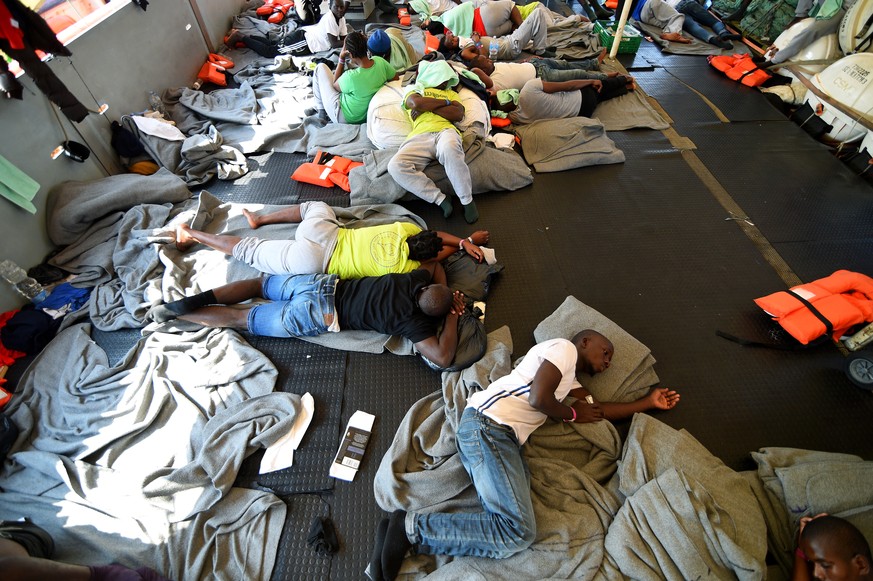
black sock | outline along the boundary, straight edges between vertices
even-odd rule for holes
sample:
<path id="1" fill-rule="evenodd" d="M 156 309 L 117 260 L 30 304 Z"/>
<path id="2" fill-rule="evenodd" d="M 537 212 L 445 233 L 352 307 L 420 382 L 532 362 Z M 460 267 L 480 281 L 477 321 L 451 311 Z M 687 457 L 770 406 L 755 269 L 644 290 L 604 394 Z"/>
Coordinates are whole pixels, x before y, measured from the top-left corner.
<path id="1" fill-rule="evenodd" d="M 381 559 L 383 578 L 392 581 L 396 578 L 406 554 L 413 545 L 406 534 L 405 525 L 406 511 L 400 510 L 395 510 L 390 517 L 385 538 Z"/>
<path id="2" fill-rule="evenodd" d="M 166 304 L 165 307 L 178 315 L 185 315 L 205 306 L 216 304 L 217 300 L 212 290 L 208 290 L 189 297 L 188 297 Z"/>
<path id="3" fill-rule="evenodd" d="M 383 518 L 377 527 L 374 549 L 369 563 L 365 571 L 366 576 L 373 581 L 383 581 L 383 576 L 381 558 L 388 526 L 389 522 L 389 518 Z"/>

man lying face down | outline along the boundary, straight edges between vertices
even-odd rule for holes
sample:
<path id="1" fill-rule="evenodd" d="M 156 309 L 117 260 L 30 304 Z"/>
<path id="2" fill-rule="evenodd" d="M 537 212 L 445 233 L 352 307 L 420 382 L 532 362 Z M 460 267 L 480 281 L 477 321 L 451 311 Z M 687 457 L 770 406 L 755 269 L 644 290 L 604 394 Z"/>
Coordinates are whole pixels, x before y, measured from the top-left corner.
<path id="1" fill-rule="evenodd" d="M 408 550 L 413 547 L 420 553 L 505 558 L 529 547 L 536 538 L 536 523 L 529 485 L 528 472 L 521 448 L 532 432 L 549 418 L 565 422 L 595 422 L 605 419 L 621 419 L 651 409 L 671 409 L 680 401 L 679 393 L 665 388 L 656 388 L 639 400 L 628 403 L 596 402 L 576 379 L 577 373 L 597 374 L 608 370 L 614 351 L 612 343 L 600 333 L 589 329 L 579 332 L 570 340 L 558 338 L 542 342 L 534 346 L 510 374 L 493 382 L 489 387 L 470 396 L 457 428 L 456 439 L 460 459 L 470 477 L 482 505 L 480 513 L 415 513 L 398 510 L 379 524 L 374 551 L 366 572 L 370 579 L 394 580 Z M 563 403 L 568 394 L 577 399 L 571 405 Z"/>
<path id="2" fill-rule="evenodd" d="M 227 327 L 247 331 L 257 336 L 284 337 L 313 336 L 343 330 L 371 330 L 390 335 L 398 335 L 409 339 L 420 353 L 440 368 L 448 367 L 454 359 L 458 338 L 458 317 L 465 310 L 463 293 L 451 291 L 446 285 L 445 273 L 440 263 L 428 263 L 409 273 L 345 280 L 333 274 L 291 275 L 271 275 L 235 282 L 176 301 L 152 307 L 147 316 L 151 321 L 162 322 L 177 318 L 210 327 Z M 271 302 L 253 305 L 244 309 L 228 306 L 257 298 L 266 299 Z M 444 319 L 442 331 L 438 336 L 437 329 Z"/>

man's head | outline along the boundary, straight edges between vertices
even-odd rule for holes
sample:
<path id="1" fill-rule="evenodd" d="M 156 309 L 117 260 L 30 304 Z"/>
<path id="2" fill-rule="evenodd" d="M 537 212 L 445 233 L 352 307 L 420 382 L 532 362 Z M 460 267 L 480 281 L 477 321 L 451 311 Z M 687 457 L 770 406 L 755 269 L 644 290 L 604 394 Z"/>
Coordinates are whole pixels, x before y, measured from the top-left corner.
<path id="1" fill-rule="evenodd" d="M 469 68 L 478 68 L 484 72 L 485 74 L 490 75 L 494 72 L 494 64 L 492 60 L 487 57 L 483 55 L 477 55 L 470 61 Z"/>
<path id="2" fill-rule="evenodd" d="M 853 525 L 842 518 L 831 516 L 822 516 L 813 519 L 804 526 L 799 543 L 808 561 L 814 564 L 813 573 L 816 579 L 831 581 L 846 581 L 867 580 L 873 578 L 871 570 L 871 553 L 870 548 L 863 534 Z"/>
<path id="3" fill-rule="evenodd" d="M 440 284 L 432 284 L 423 288 L 420 293 L 418 299 L 418 304 L 423 313 L 432 317 L 444 317 L 449 313 L 453 305 L 453 293 L 446 285 Z"/>
<path id="4" fill-rule="evenodd" d="M 344 44 L 351 57 L 360 59 L 367 57 L 368 43 L 366 36 L 361 31 L 352 31 L 346 36 Z"/>
<path id="5" fill-rule="evenodd" d="M 436 36 L 438 35 L 445 34 L 447 30 L 442 22 L 428 19 L 422 23 L 424 28 L 432 35 Z"/>
<path id="6" fill-rule="evenodd" d="M 376 29 L 371 32 L 367 41 L 367 46 L 372 56 L 378 56 L 387 60 L 390 57 L 391 43 L 389 36 L 383 29 Z"/>
<path id="7" fill-rule="evenodd" d="M 578 355 L 577 359 L 576 370 L 592 375 L 605 371 L 610 365 L 614 350 L 614 345 L 604 336 L 595 330 L 587 329 L 576 334 L 571 340 L 577 348 Z"/>
<path id="8" fill-rule="evenodd" d="M 520 91 L 513 89 L 499 90 L 493 95 L 489 93 L 489 108 L 492 110 L 499 110 L 508 113 L 513 112 L 517 107 Z"/>
<path id="9" fill-rule="evenodd" d="M 346 0 L 330 0 L 329 6 L 331 11 L 334 15 L 337 20 L 343 18 L 345 14 L 348 7 L 348 4 Z"/>
<path id="10" fill-rule="evenodd" d="M 438 236 L 436 232 L 431 230 L 423 230 L 417 234 L 407 237 L 406 241 L 409 247 L 409 260 L 425 261 L 436 257 L 443 245 L 442 239 Z"/>
<path id="11" fill-rule="evenodd" d="M 457 36 L 453 35 L 450 31 L 446 30 L 445 34 L 440 39 L 438 50 L 445 56 L 449 56 L 455 53 L 459 46 L 459 40 Z"/>

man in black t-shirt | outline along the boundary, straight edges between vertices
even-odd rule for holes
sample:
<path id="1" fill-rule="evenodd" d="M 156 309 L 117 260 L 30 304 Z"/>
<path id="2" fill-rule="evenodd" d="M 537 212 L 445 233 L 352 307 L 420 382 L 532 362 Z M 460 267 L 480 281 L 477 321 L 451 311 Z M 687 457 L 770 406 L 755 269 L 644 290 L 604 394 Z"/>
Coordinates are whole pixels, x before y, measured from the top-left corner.
<path id="1" fill-rule="evenodd" d="M 446 285 L 445 273 L 438 262 L 422 264 L 420 268 L 406 274 L 394 274 L 343 281 L 335 275 L 324 274 L 302 275 L 272 275 L 235 282 L 176 301 L 152 307 L 147 317 L 160 323 L 176 317 L 210 327 L 227 327 L 245 330 L 255 335 L 278 337 L 312 336 L 343 330 L 370 330 L 391 335 L 400 335 L 410 340 L 421 354 L 440 367 L 448 367 L 453 360 L 457 346 L 457 321 L 464 308 L 463 293 L 451 291 Z M 271 302 L 256 304 L 246 309 L 227 306 L 257 298 L 266 299 Z M 436 331 L 444 318 L 445 323 L 439 336 Z"/>

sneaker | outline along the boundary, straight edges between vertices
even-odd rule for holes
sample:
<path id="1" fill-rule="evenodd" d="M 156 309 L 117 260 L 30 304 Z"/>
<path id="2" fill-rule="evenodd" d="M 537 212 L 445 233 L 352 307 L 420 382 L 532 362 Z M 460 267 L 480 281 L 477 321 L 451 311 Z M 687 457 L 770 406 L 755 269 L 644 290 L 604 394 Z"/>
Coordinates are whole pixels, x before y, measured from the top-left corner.
<path id="1" fill-rule="evenodd" d="M 741 41 L 743 38 L 742 34 L 730 33 L 726 31 L 718 35 L 720 38 L 726 40 L 730 41 L 735 40 Z"/>
<path id="2" fill-rule="evenodd" d="M 313 107 L 309 107 L 304 110 L 304 115 L 308 117 L 317 115 L 318 113 L 318 109 Z"/>
<path id="3" fill-rule="evenodd" d="M 731 41 L 722 39 L 722 38 L 715 36 L 709 39 L 709 43 L 714 45 L 725 50 L 733 50 L 733 45 Z"/>
<path id="4" fill-rule="evenodd" d="M 551 50 L 547 48 L 537 54 L 537 57 L 538 56 L 542 58 L 554 58 L 558 55 L 557 54 L 554 50 Z"/>

